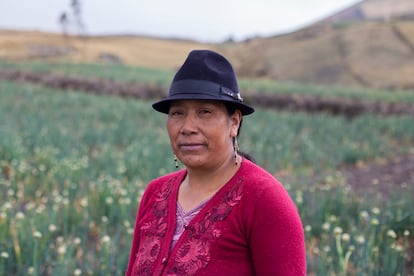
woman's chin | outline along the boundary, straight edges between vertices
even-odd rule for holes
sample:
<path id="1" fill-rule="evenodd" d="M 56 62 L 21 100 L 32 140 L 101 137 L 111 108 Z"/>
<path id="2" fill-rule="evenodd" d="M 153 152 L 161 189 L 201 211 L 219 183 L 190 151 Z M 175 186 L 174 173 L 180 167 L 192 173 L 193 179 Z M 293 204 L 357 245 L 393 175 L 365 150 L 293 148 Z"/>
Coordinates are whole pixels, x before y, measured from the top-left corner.
<path id="1" fill-rule="evenodd" d="M 198 155 L 197 157 L 193 156 L 187 156 L 183 158 L 182 157 L 181 161 L 183 165 L 190 169 L 195 169 L 200 168 L 204 166 L 206 162 L 201 158 Z"/>

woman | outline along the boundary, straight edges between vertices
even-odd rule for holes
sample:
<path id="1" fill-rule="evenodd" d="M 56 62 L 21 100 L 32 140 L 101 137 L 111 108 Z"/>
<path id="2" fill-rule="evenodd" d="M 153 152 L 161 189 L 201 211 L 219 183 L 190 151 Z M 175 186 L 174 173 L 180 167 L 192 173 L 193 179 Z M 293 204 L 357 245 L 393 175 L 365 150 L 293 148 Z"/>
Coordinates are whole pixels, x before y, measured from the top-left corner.
<path id="1" fill-rule="evenodd" d="M 220 54 L 207 50 L 196 50 L 191 52 L 182 66 L 176 74 L 171 85 L 168 97 L 152 105 L 155 110 L 168 114 L 167 127 L 173 152 L 185 168 L 156 179 L 150 182 L 142 198 L 137 215 L 129 262 L 126 275 L 298 275 L 306 275 L 306 262 L 303 230 L 301 221 L 293 202 L 283 187 L 272 175 L 239 154 L 237 140 L 243 116 L 254 112 L 253 108 L 244 103 L 238 91 L 236 76 L 230 63 Z"/>

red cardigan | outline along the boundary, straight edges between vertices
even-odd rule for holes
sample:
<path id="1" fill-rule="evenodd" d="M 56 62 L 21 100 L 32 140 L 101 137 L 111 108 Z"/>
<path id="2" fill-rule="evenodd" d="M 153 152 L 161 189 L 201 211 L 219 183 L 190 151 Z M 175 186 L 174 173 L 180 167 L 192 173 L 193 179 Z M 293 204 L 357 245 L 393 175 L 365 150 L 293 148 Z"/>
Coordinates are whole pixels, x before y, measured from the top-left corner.
<path id="1" fill-rule="evenodd" d="M 170 251 L 170 246 L 175 229 L 176 219 L 176 203 L 179 187 L 186 174 L 184 169 L 154 180 L 149 184 L 140 202 L 126 275 L 238 275 L 284 275 L 306 275 L 306 262 L 303 227 L 295 205 L 284 188 L 271 174 L 244 158 L 240 169 L 209 201 L 188 225 L 174 247 Z"/>

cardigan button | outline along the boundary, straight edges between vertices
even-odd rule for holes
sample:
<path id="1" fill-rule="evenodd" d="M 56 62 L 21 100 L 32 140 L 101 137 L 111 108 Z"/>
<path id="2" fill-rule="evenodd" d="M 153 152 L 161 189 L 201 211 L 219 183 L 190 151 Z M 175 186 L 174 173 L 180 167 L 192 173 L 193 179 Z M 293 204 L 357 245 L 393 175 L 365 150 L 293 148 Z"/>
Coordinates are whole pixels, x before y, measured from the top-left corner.
<path id="1" fill-rule="evenodd" d="M 164 259 L 163 257 L 161 261 L 163 265 L 164 264 L 167 262 L 167 258 L 165 256 Z"/>

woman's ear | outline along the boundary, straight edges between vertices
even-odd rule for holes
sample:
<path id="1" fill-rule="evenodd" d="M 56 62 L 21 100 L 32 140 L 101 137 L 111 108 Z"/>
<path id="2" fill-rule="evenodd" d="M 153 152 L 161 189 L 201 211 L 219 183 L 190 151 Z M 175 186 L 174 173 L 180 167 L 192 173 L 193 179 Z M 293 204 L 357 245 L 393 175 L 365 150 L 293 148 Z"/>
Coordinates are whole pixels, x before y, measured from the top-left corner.
<path id="1" fill-rule="evenodd" d="M 241 123 L 242 118 L 242 114 L 240 110 L 236 109 L 234 113 L 232 114 L 230 120 L 231 118 L 231 137 L 237 137 L 239 128 Z"/>

